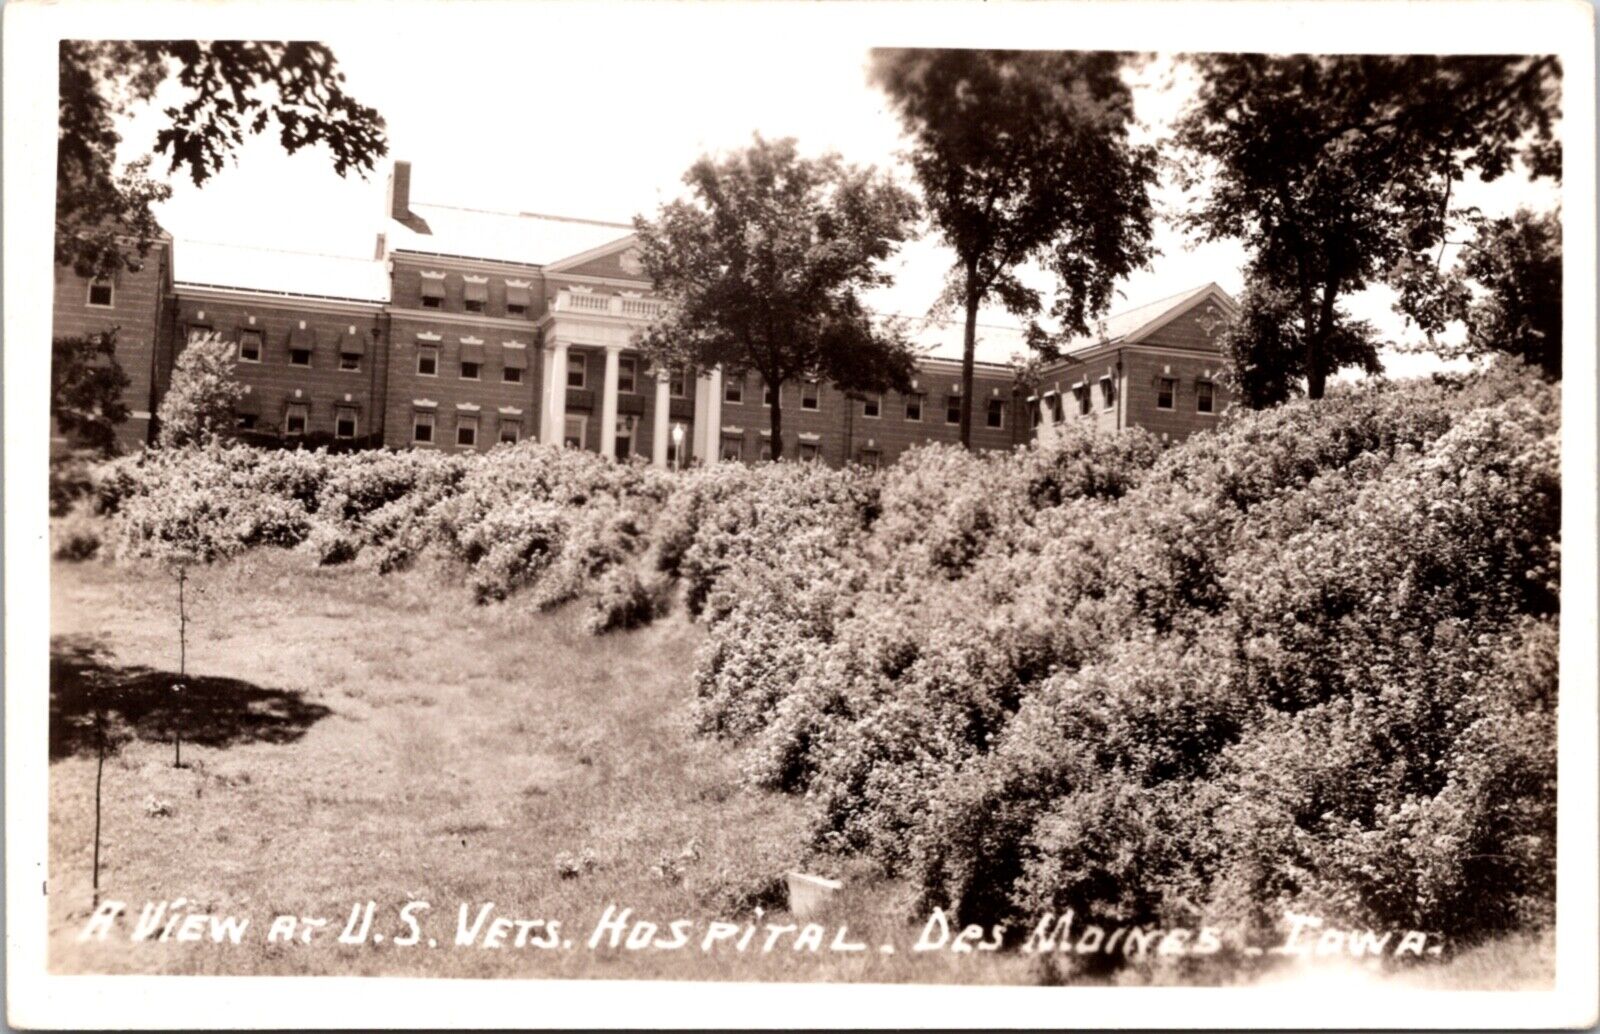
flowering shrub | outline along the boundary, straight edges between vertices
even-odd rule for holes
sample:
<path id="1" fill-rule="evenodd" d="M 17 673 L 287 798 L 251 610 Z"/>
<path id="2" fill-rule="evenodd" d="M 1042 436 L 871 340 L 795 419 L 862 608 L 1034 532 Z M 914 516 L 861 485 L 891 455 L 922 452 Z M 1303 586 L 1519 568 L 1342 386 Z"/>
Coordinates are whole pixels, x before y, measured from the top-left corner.
<path id="1" fill-rule="evenodd" d="M 746 775 L 757 783 L 806 793 L 816 802 L 815 848 L 868 854 L 968 922 L 1020 919 L 1071 908 L 1107 921 L 1265 925 L 1292 907 L 1349 923 L 1449 930 L 1462 938 L 1550 916 L 1553 880 L 1555 635 L 1559 581 L 1559 406 L 1553 390 L 1525 372 L 1503 367 L 1467 377 L 1343 388 L 1321 401 L 1236 417 L 1160 455 L 1146 436 L 1074 433 L 1055 446 L 979 457 L 937 447 L 915 449 L 880 478 L 872 505 L 853 511 L 814 506 L 810 522 L 761 507 L 744 472 L 673 501 L 657 561 L 700 585 L 701 614 L 713 625 L 695 675 L 701 729 L 747 743 Z M 759 491 L 795 500 L 795 485 L 773 480 Z"/>

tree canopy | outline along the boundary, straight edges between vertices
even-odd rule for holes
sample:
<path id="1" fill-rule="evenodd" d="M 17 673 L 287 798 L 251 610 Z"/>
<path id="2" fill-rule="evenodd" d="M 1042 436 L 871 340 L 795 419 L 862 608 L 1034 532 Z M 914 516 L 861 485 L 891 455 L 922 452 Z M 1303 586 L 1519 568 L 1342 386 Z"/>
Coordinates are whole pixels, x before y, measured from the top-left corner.
<path id="1" fill-rule="evenodd" d="M 1187 154 L 1179 176 L 1199 196 L 1185 222 L 1203 239 L 1240 238 L 1251 253 L 1248 281 L 1282 318 L 1299 326 L 1274 330 L 1279 343 L 1292 342 L 1301 354 L 1287 377 L 1304 377 L 1310 398 L 1322 397 L 1327 379 L 1343 365 L 1368 363 L 1368 345 L 1353 341 L 1340 300 L 1432 256 L 1452 224 L 1451 188 L 1470 173 L 1490 182 L 1513 168 L 1519 157 L 1533 176 L 1560 176 L 1560 145 L 1553 132 L 1561 72 L 1554 58 L 1402 55 L 1347 56 L 1212 54 L 1193 58 L 1201 79 L 1197 97 L 1178 122 L 1175 141 Z M 1283 362 L 1281 346 L 1265 348 Z"/>
<path id="2" fill-rule="evenodd" d="M 683 176 L 690 195 L 664 205 L 654 219 L 635 217 L 642 265 L 667 303 L 665 316 L 642 335 L 641 346 L 656 362 L 757 371 L 773 392 L 770 422 L 773 458 L 782 456 L 781 385 L 810 376 L 831 381 L 844 391 L 877 391 L 908 386 L 914 363 L 909 346 L 895 324 L 875 322 L 861 301 L 861 291 L 893 282 L 882 264 L 909 235 L 916 216 L 915 198 L 874 169 L 845 165 L 837 155 L 802 158 L 793 139 L 768 141 L 757 136 L 750 147 L 719 158 L 702 157 Z"/>
<path id="3" fill-rule="evenodd" d="M 130 383 L 129 378 L 115 359 L 116 327 L 104 332 L 77 337 L 58 337 L 53 340 L 51 370 L 51 413 L 62 433 L 76 438 L 87 447 L 108 453 L 115 449 L 115 426 L 128 418 L 129 412 L 121 395 Z"/>
<path id="4" fill-rule="evenodd" d="M 1391 277 L 1401 292 L 1399 307 L 1427 333 L 1426 349 L 1446 357 L 1510 354 L 1558 379 L 1562 369 L 1562 232 L 1559 212 L 1539 213 L 1521 208 L 1511 216 L 1495 219 L 1473 216 L 1466 221 L 1473 232 L 1471 238 L 1456 242 L 1460 249 L 1457 261 L 1447 269 L 1428 263 L 1408 265 Z M 1465 336 L 1449 343 L 1438 336 L 1453 324 L 1461 324 Z"/>
<path id="5" fill-rule="evenodd" d="M 387 151 L 383 118 L 345 93 L 344 79 L 329 48 L 317 43 L 257 41 L 66 41 L 61 42 L 59 70 L 59 122 L 56 203 L 56 260 L 84 276 L 109 276 L 121 267 L 136 268 L 159 231 L 150 206 L 169 197 L 171 188 L 150 177 L 150 154 L 118 168 L 116 118 L 153 99 L 162 85 L 172 79 L 188 93 L 182 102 L 163 111 L 167 121 L 153 143 L 153 152 L 169 159 L 168 173 L 183 169 L 197 185 L 222 169 L 246 136 L 260 134 L 276 123 L 280 143 L 290 155 L 307 146 L 325 145 L 339 174 L 368 172 Z"/>
<path id="6" fill-rule="evenodd" d="M 1091 321 L 1109 307 L 1116 283 L 1151 258 L 1152 209 L 1148 192 L 1157 175 L 1154 149 L 1131 143 L 1128 133 L 1133 117 L 1131 91 L 1122 76 L 1126 55 L 1102 52 L 889 49 L 873 51 L 872 77 L 885 91 L 913 141 L 909 158 L 934 227 L 957 255 L 942 302 L 961 306 L 965 313 L 960 439 L 970 447 L 977 312 L 991 298 L 1029 322 L 1029 342 L 1049 355 L 1066 339 L 1091 332 Z M 1040 263 L 1058 282 L 1048 313 L 1060 328 L 1053 336 L 1038 325 L 1044 299 L 1016 275 L 1025 263 Z"/>
<path id="7" fill-rule="evenodd" d="M 166 447 L 203 445 L 231 435 L 235 422 L 235 408 L 242 395 L 242 386 L 235 377 L 235 345 L 214 332 L 188 343 L 176 359 L 170 386 L 162 398 L 157 415 L 159 445 Z"/>

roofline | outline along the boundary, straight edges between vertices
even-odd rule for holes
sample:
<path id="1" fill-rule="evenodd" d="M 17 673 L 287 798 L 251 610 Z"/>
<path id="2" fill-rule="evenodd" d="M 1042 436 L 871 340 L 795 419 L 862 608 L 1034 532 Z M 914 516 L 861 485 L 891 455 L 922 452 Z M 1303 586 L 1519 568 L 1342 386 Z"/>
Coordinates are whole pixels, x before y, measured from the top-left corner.
<path id="1" fill-rule="evenodd" d="M 563 222 L 623 228 L 631 231 L 634 227 L 629 223 L 620 223 L 583 217 L 567 216 L 521 211 L 489 209 L 443 203 L 422 201 L 411 201 L 409 205 L 436 208 L 513 218 L 532 218 Z"/>
<path id="2" fill-rule="evenodd" d="M 175 295 L 198 292 L 217 293 L 250 297 L 274 302 L 281 299 L 301 299 L 313 302 L 352 305 L 382 310 L 390 304 L 388 299 L 359 298 L 347 296 L 326 295 L 243 287 L 236 285 L 212 284 L 187 281 L 174 281 L 173 290 Z"/>

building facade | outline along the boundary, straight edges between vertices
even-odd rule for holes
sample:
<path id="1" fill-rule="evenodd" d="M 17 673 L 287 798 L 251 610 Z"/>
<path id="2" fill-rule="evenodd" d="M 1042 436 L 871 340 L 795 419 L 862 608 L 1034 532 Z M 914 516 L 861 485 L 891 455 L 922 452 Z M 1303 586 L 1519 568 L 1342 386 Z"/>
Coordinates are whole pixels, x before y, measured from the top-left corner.
<path id="1" fill-rule="evenodd" d="M 412 202 L 409 163 L 395 163 L 382 224 L 371 260 L 162 240 L 141 269 L 106 287 L 57 268 L 55 333 L 80 334 L 118 327 L 117 357 L 132 382 L 120 444 L 129 449 L 153 440 L 153 417 L 178 352 L 198 335 L 217 334 L 235 344 L 244 397 L 238 412 L 241 437 L 264 443 L 483 451 L 528 437 L 664 466 L 770 458 L 770 392 L 755 373 L 728 369 L 655 369 L 633 346 L 634 336 L 657 316 L 660 304 L 640 266 L 630 226 L 620 224 Z M 1234 303 L 1213 284 L 1110 318 L 1097 334 L 1045 369 L 1037 390 L 1025 390 L 997 348 L 1021 344 L 1014 331 L 986 330 L 974 378 L 973 445 L 1003 450 L 1085 418 L 1107 427 L 1141 426 L 1174 439 L 1208 426 L 1227 404 L 1214 337 Z M 915 443 L 959 440 L 960 326 L 931 326 L 910 392 L 861 395 L 822 381 L 782 384 L 783 455 L 834 464 L 887 464 Z"/>

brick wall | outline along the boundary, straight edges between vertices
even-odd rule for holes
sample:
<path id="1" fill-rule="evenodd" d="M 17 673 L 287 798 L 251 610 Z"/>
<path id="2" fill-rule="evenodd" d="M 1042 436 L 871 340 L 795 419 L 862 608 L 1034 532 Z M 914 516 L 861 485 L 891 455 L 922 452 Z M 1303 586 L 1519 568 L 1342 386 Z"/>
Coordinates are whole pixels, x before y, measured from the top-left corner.
<path id="1" fill-rule="evenodd" d="M 192 334 L 209 329 L 235 345 L 235 376 L 248 389 L 238 409 L 245 420 L 253 416 L 254 431 L 265 438 L 282 433 L 290 404 L 306 406 L 306 436 L 333 438 L 337 411 L 343 407 L 357 410 L 356 439 L 364 439 L 376 433 L 382 405 L 382 384 L 377 367 L 384 347 L 381 306 L 178 288 L 171 341 L 175 358 Z M 364 337 L 365 351 L 356 370 L 340 369 L 340 342 L 352 327 Z M 302 325 L 316 337 L 308 366 L 291 363 L 290 334 Z M 240 340 L 250 332 L 260 333 L 260 360 L 244 359 Z"/>
<path id="2" fill-rule="evenodd" d="M 127 450 L 147 443 L 151 437 L 161 363 L 163 318 L 170 282 L 170 248 L 158 242 L 146 256 L 139 271 L 122 270 L 112 279 L 110 306 L 90 305 L 90 282 L 67 267 L 55 266 L 52 337 L 75 337 L 98 334 L 117 327 L 116 360 L 130 381 L 121 398 L 131 417 L 117 428 L 118 447 Z"/>
<path id="3" fill-rule="evenodd" d="M 537 434 L 537 370 L 540 360 L 531 330 L 522 332 L 442 318 L 426 319 L 410 314 L 392 313 L 384 444 L 400 448 L 412 445 L 416 400 L 423 399 L 436 403 L 434 447 L 463 452 L 469 447 L 456 445 L 456 429 L 463 416 L 474 413 L 460 405 L 477 406 L 478 432 L 475 451 L 486 451 L 498 442 L 500 421 L 516 425 L 521 440 Z M 525 342 L 526 367 L 518 384 L 504 381 L 506 339 Z M 483 359 L 477 380 L 462 378 L 463 338 L 481 338 Z M 435 375 L 419 374 L 419 348 L 432 346 L 438 358 Z M 501 414 L 502 407 L 520 410 L 520 414 Z M 437 342 L 420 337 L 424 334 L 438 334 Z"/>
<path id="4" fill-rule="evenodd" d="M 476 263 L 455 259 L 434 258 L 400 252 L 391 256 L 391 308 L 398 310 L 423 310 L 422 289 L 424 272 L 445 274 L 441 282 L 446 295 L 438 311 L 442 313 L 465 313 L 465 290 L 467 276 L 486 278 L 487 302 L 483 316 L 523 321 L 530 325 L 544 313 L 546 304 L 544 275 L 538 267 L 489 262 Z M 521 316 L 506 312 L 508 281 L 529 282 L 531 299 L 529 310 Z"/>

